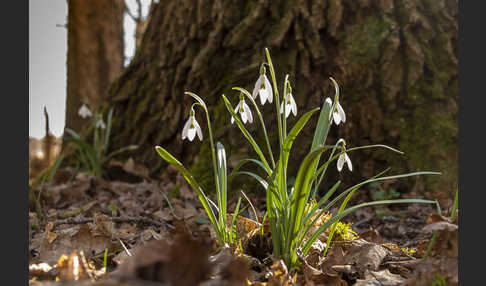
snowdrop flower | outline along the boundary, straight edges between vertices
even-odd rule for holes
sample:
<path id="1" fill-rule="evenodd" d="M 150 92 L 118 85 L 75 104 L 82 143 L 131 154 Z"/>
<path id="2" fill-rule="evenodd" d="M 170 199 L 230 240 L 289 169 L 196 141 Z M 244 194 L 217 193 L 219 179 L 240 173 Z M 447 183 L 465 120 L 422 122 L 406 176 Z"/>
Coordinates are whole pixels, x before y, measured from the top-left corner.
<path id="1" fill-rule="evenodd" d="M 347 153 L 343 153 L 338 157 L 337 166 L 338 171 L 341 172 L 342 168 L 343 168 L 344 164 L 347 164 L 349 171 L 352 171 L 352 164 L 350 159 Z M 345 143 L 344 139 L 340 139 L 338 142 L 338 145 L 341 141 L 342 143 L 342 147 L 345 152 L 346 152 Z"/>
<path id="2" fill-rule="evenodd" d="M 272 103 L 273 99 L 273 93 L 271 85 L 265 73 L 266 73 L 265 66 L 264 68 L 263 64 L 260 70 L 260 75 L 257 81 L 256 81 L 254 89 L 252 95 L 253 99 L 256 99 L 257 96 L 260 95 L 260 100 L 262 105 L 266 102 L 267 98 L 269 103 Z"/>
<path id="3" fill-rule="evenodd" d="M 281 104 L 280 109 L 280 113 L 283 113 L 284 111 L 284 102 L 285 104 L 285 117 L 287 118 L 292 110 L 292 112 L 296 117 L 297 113 L 297 108 L 296 103 L 292 95 L 292 92 L 290 86 L 289 87 L 289 91 L 285 97 L 283 102 Z"/>
<path id="4" fill-rule="evenodd" d="M 343 124 L 346 120 L 346 116 L 344 111 L 342 107 L 339 102 L 338 100 L 336 103 L 336 104 L 333 109 L 330 113 L 329 116 L 330 121 L 331 119 L 331 115 L 336 125 L 339 125 L 340 122 L 343 122 Z M 332 100 L 328 97 L 326 100 L 326 102 L 332 105 Z"/>
<path id="5" fill-rule="evenodd" d="M 235 109 L 235 113 L 240 113 L 241 120 L 245 123 L 248 121 L 250 123 L 254 122 L 253 121 L 253 119 L 251 111 L 249 107 L 244 100 L 243 96 L 240 96 L 240 101 L 236 107 Z M 233 124 L 235 120 L 233 116 L 231 118 L 231 123 Z"/>
<path id="6" fill-rule="evenodd" d="M 197 132 L 197 135 L 202 142 L 203 137 L 202 132 L 202 131 L 198 123 L 195 118 L 194 111 L 195 110 L 191 109 L 190 116 L 183 128 L 182 134 L 182 138 L 183 140 L 187 138 L 191 141 L 193 140 Z"/>
<path id="7" fill-rule="evenodd" d="M 99 128 L 104 129 L 106 128 L 106 126 L 102 118 L 100 118 L 96 123 L 95 128 Z"/>
<path id="8" fill-rule="evenodd" d="M 82 117 L 84 120 L 84 118 L 91 117 L 92 115 L 92 114 L 89 108 L 88 108 L 84 103 L 78 111 L 78 115 Z"/>

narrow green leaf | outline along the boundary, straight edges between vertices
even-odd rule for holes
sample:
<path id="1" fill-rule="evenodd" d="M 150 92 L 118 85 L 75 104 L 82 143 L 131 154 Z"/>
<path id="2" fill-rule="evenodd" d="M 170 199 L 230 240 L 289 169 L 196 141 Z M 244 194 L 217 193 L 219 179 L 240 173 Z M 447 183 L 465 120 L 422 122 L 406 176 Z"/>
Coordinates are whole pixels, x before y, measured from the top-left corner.
<path id="1" fill-rule="evenodd" d="M 318 229 L 309 239 L 304 245 L 303 250 L 303 255 L 306 255 L 310 248 L 312 244 L 319 236 L 321 234 L 331 225 L 335 222 L 352 213 L 358 209 L 364 207 L 376 205 L 390 204 L 407 203 L 434 203 L 436 202 L 431 200 L 415 199 L 399 199 L 397 200 L 386 200 L 370 202 L 360 204 L 349 208 L 345 210 L 339 214 L 333 217 L 320 226 Z"/>
<path id="2" fill-rule="evenodd" d="M 174 157 L 170 153 L 160 146 L 156 146 L 155 148 L 158 154 L 167 162 L 175 167 L 180 172 L 181 172 L 184 177 L 191 186 L 198 196 L 198 197 L 207 213 L 210 220 L 214 227 L 216 232 L 220 235 L 219 230 L 219 225 L 214 214 L 213 210 L 209 204 L 209 200 L 200 186 L 189 171 Z"/>
<path id="3" fill-rule="evenodd" d="M 233 238 L 237 239 L 236 238 L 236 228 L 235 226 L 237 218 L 239 215 L 239 209 L 241 201 L 241 197 L 239 197 L 237 203 L 233 216 L 232 221 L 230 227 L 230 242 L 233 243 Z"/>
<path id="4" fill-rule="evenodd" d="M 116 150 L 115 150 L 106 156 L 103 160 L 103 162 L 106 162 L 113 157 L 117 155 L 126 151 L 136 150 L 138 147 L 138 145 L 131 145 L 123 147 L 122 147 Z"/>
<path id="5" fill-rule="evenodd" d="M 261 167 L 266 173 L 267 171 L 267 170 L 264 164 L 260 161 L 255 159 L 247 158 L 248 159 L 243 159 L 238 162 L 235 166 L 230 174 L 230 177 L 235 173 L 239 171 L 239 169 L 245 165 L 247 163 L 251 162 L 257 164 L 257 166 Z"/>
<path id="6" fill-rule="evenodd" d="M 104 141 L 104 152 L 107 152 L 109 147 L 109 141 L 111 133 L 112 124 L 112 120 L 114 109 L 115 108 L 111 107 L 108 113 L 107 120 L 105 136 Z"/>
<path id="7" fill-rule="evenodd" d="M 259 223 L 258 215 L 254 206 L 251 202 L 247 195 L 241 190 L 240 191 L 244 197 L 248 202 L 254 214 L 256 222 Z"/>
<path id="8" fill-rule="evenodd" d="M 313 141 L 311 146 L 311 150 L 309 151 L 313 151 L 324 144 L 326 140 L 330 125 L 329 114 L 330 114 L 331 106 L 326 102 L 324 102 L 322 106 L 315 132 L 314 133 Z"/>
<path id="9" fill-rule="evenodd" d="M 290 212 L 290 223 L 287 234 L 286 252 L 290 252 L 293 244 L 297 239 L 298 234 L 303 216 L 303 214 L 309 193 L 310 189 L 309 181 L 311 180 L 314 172 L 314 167 L 317 163 L 320 154 L 327 149 L 324 147 L 319 147 L 305 157 L 299 169 L 294 186 L 294 190 L 292 196 L 292 200 Z"/>
<path id="10" fill-rule="evenodd" d="M 453 206 L 450 217 L 450 220 L 453 221 L 455 220 L 457 214 L 458 204 L 458 188 L 457 186 L 455 197 L 454 199 Z"/>

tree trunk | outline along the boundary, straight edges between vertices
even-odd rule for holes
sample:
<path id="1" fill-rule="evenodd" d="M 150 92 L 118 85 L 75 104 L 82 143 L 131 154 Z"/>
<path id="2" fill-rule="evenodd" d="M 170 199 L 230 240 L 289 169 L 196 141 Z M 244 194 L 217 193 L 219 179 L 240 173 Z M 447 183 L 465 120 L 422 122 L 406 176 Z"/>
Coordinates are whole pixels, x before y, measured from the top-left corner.
<path id="1" fill-rule="evenodd" d="M 291 1 L 165 1 L 154 9 L 142 42 L 131 64 L 110 90 L 110 99 L 115 108 L 112 148 L 130 144 L 140 144 L 134 159 L 147 163 L 155 175 L 165 165 L 153 149 L 155 145 L 162 145 L 185 163 L 194 162 L 193 170 L 205 179 L 211 180 L 208 139 L 202 143 L 181 141 L 180 133 L 189 113 L 191 98 L 184 95 L 184 91 L 192 91 L 203 97 L 210 109 L 216 136 L 228 149 L 230 158 L 240 156 L 242 146 L 248 145 L 236 126 L 230 124 L 230 116 L 220 99 L 223 92 L 235 106 L 239 97 L 230 87 L 241 86 L 251 91 L 258 76 L 260 64 L 265 60 L 264 47 L 269 48 L 276 71 L 280 94 L 285 74 L 289 74 L 299 114 L 321 105 L 327 97 L 334 97 L 334 91 L 328 77 L 336 79 L 341 88 L 341 103 L 347 114 L 347 123 L 331 128 L 327 143 L 331 144 L 344 137 L 348 147 L 379 143 L 396 147 L 405 152 L 405 157 L 386 150 L 377 149 L 352 152 L 350 156 L 355 168 L 351 174 L 346 170 L 339 175 L 334 164 L 328 171 L 327 187 L 341 177 L 346 184 L 356 183 L 390 166 L 393 174 L 410 171 L 425 170 L 442 171 L 442 176 L 425 176 L 413 181 L 415 187 L 428 191 L 444 190 L 448 196 L 455 190 L 457 175 L 458 22 L 458 2 L 454 0 L 406 0 L 384 1 L 326 0 Z M 309 150 L 317 115 L 298 138 L 291 153 L 291 176 L 295 176 L 298 164 Z M 277 136 L 274 105 L 264 105 L 263 112 L 276 150 Z M 206 123 L 201 110 L 197 110 L 197 117 L 207 139 Z M 262 134 L 257 129 L 258 123 L 253 123 L 250 128 L 254 134 Z M 297 118 L 290 117 L 289 130 Z M 249 155 L 256 156 L 250 149 Z"/>
<path id="2" fill-rule="evenodd" d="M 68 41 L 67 64 L 67 90 L 65 126 L 79 132 L 88 119 L 83 119 L 78 115 L 78 111 L 84 99 L 88 99 L 94 109 L 105 101 L 108 89 L 111 83 L 120 75 L 123 68 L 124 53 L 123 30 L 123 0 L 68 0 Z"/>

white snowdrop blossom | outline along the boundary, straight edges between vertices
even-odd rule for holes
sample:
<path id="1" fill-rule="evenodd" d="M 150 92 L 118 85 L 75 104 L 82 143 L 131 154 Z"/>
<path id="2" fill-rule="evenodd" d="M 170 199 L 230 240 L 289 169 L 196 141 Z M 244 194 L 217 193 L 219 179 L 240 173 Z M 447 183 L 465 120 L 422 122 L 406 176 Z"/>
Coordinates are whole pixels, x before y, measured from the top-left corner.
<path id="1" fill-rule="evenodd" d="M 352 167 L 352 163 L 347 153 L 343 153 L 344 154 L 339 155 L 337 163 L 337 168 L 340 173 L 343 168 L 344 164 L 347 164 L 349 171 L 352 171 L 353 165 Z M 344 151 L 345 152 L 346 152 L 345 144 L 346 144 L 344 140 L 342 139 L 341 138 L 338 142 L 338 145 L 341 141 L 342 143 L 342 147 Z"/>
<path id="2" fill-rule="evenodd" d="M 339 172 L 341 171 L 345 163 L 347 164 L 349 170 L 352 171 L 352 163 L 349 157 L 346 153 L 344 153 L 339 156 L 337 164 L 337 168 Z"/>
<path id="3" fill-rule="evenodd" d="M 263 65 L 260 71 L 260 75 L 255 84 L 255 86 L 252 95 L 253 99 L 255 99 L 259 94 L 261 103 L 263 106 L 268 98 L 268 103 L 272 103 L 273 99 L 273 93 L 272 88 L 270 82 L 266 76 L 264 67 Z"/>
<path id="4" fill-rule="evenodd" d="M 199 124 L 198 123 L 195 118 L 193 110 L 191 110 L 191 113 L 189 118 L 186 122 L 183 128 L 182 134 L 182 138 L 183 140 L 187 138 L 191 141 L 195 138 L 195 137 L 197 133 L 198 138 L 202 141 L 203 138 L 202 131 Z"/>
<path id="5" fill-rule="evenodd" d="M 331 119 L 331 115 L 336 125 L 338 125 L 342 122 L 344 123 L 346 120 L 346 116 L 344 111 L 342 107 L 339 102 L 338 100 L 336 103 L 336 104 L 333 109 L 329 115 L 329 119 Z M 329 97 L 328 99 L 327 97 L 326 102 L 332 105 L 332 101 Z"/>
<path id="6" fill-rule="evenodd" d="M 240 113 L 241 120 L 245 123 L 248 121 L 250 123 L 254 122 L 253 121 L 253 119 L 251 111 L 249 107 L 246 103 L 243 97 L 241 97 L 239 102 L 235 109 L 235 113 Z M 231 123 L 233 124 L 235 120 L 233 116 L 231 118 Z"/>
<path id="7" fill-rule="evenodd" d="M 285 105 L 285 117 L 287 118 L 290 114 L 291 110 L 295 117 L 297 114 L 297 106 L 295 101 L 292 95 L 291 90 L 285 97 L 283 102 L 281 104 L 280 109 L 280 113 L 283 113 L 284 111 L 284 103 Z"/>
<path id="8" fill-rule="evenodd" d="M 78 111 L 78 115 L 84 119 L 84 118 L 91 117 L 92 115 L 92 114 L 89 108 L 88 108 L 84 103 Z"/>
<path id="9" fill-rule="evenodd" d="M 100 118 L 96 123 L 95 127 L 98 128 L 105 129 L 106 127 L 106 126 L 102 118 Z"/>

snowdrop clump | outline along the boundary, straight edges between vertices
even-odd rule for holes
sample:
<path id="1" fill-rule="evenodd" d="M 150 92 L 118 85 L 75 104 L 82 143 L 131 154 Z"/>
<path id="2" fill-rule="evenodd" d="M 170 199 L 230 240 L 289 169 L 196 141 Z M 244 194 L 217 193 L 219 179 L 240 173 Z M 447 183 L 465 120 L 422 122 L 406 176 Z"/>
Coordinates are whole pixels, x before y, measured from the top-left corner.
<path id="1" fill-rule="evenodd" d="M 84 119 L 92 117 L 90 122 L 93 127 L 93 139 L 89 142 L 81 136 L 78 132 L 66 127 L 65 130 L 70 136 L 64 136 L 65 141 L 73 143 L 76 148 L 76 156 L 82 167 L 87 171 L 95 176 L 100 177 L 103 175 L 103 166 L 112 158 L 118 154 L 130 150 L 134 150 L 139 147 L 136 145 L 131 145 L 119 148 L 110 153 L 106 152 L 108 151 L 113 111 L 113 107 L 109 110 L 106 123 L 105 123 L 102 112 L 92 112 L 89 107 L 89 103 L 87 100 L 82 105 L 78 111 L 79 116 Z"/>
<path id="2" fill-rule="evenodd" d="M 312 245 L 324 231 L 331 227 L 324 255 L 329 246 L 338 222 L 345 216 L 362 207 L 381 204 L 400 203 L 435 203 L 435 201 L 416 199 L 405 199 L 369 202 L 346 208 L 348 202 L 353 194 L 365 184 L 390 179 L 427 174 L 440 174 L 435 172 L 418 172 L 384 177 L 383 175 L 388 169 L 367 180 L 341 191 L 332 201 L 328 201 L 341 184 L 340 179 L 325 192 L 317 203 L 316 198 L 328 166 L 336 160 L 339 173 L 346 164 L 350 173 L 354 169 L 348 153 L 356 150 L 368 148 L 385 148 L 403 155 L 403 152 L 385 145 L 379 144 L 348 148 L 345 140 L 341 138 L 332 145 L 325 144 L 328 132 L 334 121 L 335 126 L 346 123 L 346 114 L 341 104 L 340 91 L 337 83 L 331 76 L 330 80 L 335 89 L 334 101 L 329 97 L 324 100 L 322 107 L 309 110 L 300 117 L 291 129 L 287 130 L 287 119 L 290 114 L 297 116 L 297 106 L 288 75 L 284 78 L 283 90 L 280 96 L 274 69 L 268 49 L 265 49 L 266 60 L 261 66 L 252 93 L 241 87 L 233 87 L 234 91 L 238 92 L 239 102 L 234 108 L 227 96 L 221 95 L 227 110 L 231 115 L 230 120 L 231 124 L 236 124 L 256 154 L 258 158 L 246 158 L 237 163 L 229 175 L 227 175 L 226 156 L 222 143 L 214 144 L 209 113 L 205 103 L 199 96 L 191 92 L 185 92 L 196 100 L 191 109 L 189 118 L 184 125 L 182 132 L 182 139 L 194 140 L 196 133 L 201 141 L 203 137 L 201 129 L 195 118 L 193 107 L 198 104 L 205 112 L 208 126 L 217 202 L 215 203 L 206 195 L 194 177 L 181 163 L 162 147 L 156 145 L 156 150 L 161 157 L 180 171 L 197 194 L 213 226 L 214 231 L 220 244 L 234 244 L 238 241 L 233 230 L 236 215 L 230 225 L 226 223 L 227 205 L 227 179 L 240 175 L 253 177 L 265 189 L 266 203 L 265 221 L 260 221 L 255 213 L 256 223 L 262 227 L 268 224 L 271 232 L 274 258 L 282 258 L 289 268 L 300 265 L 299 256 L 306 256 Z M 311 148 L 300 164 L 293 186 L 288 186 L 287 166 L 293 142 L 312 116 L 320 110 L 319 119 L 315 128 Z M 256 101 L 258 96 L 262 105 L 275 102 L 275 114 L 277 121 L 277 130 L 272 130 L 279 140 L 278 153 L 273 153 L 263 116 Z M 265 141 L 265 148 L 260 147 L 244 125 L 253 123 L 253 113 L 258 118 Z M 338 213 L 321 225 L 314 227 L 317 220 L 335 204 L 344 198 Z M 250 171 L 240 171 L 245 164 L 255 164 L 257 168 Z M 241 198 L 239 198 L 235 212 L 237 216 Z M 270 74 L 269 80 L 266 67 L 268 67 Z M 322 159 L 327 152 L 327 159 Z"/>

